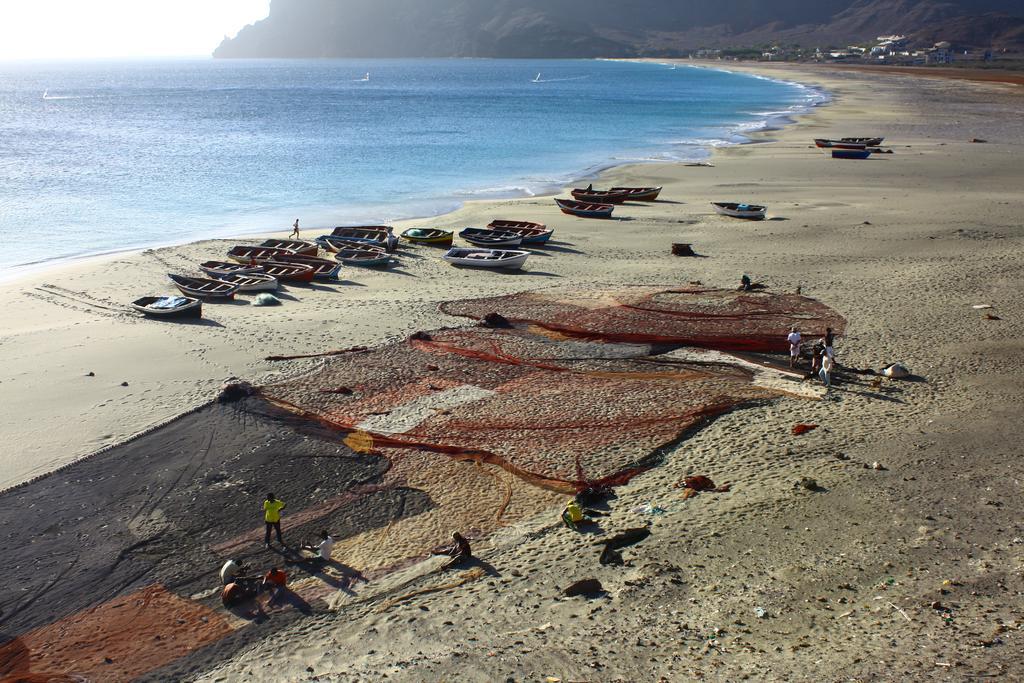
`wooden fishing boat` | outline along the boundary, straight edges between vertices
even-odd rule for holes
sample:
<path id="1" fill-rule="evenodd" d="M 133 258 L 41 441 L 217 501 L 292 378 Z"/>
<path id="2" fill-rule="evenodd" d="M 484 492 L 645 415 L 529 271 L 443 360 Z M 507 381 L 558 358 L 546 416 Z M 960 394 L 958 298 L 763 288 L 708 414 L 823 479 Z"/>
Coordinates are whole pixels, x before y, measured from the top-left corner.
<path id="1" fill-rule="evenodd" d="M 659 195 L 663 188 L 661 187 L 612 187 L 611 192 L 627 192 L 629 200 L 636 201 L 655 201 Z"/>
<path id="2" fill-rule="evenodd" d="M 420 244 L 443 246 L 451 246 L 453 239 L 453 231 L 451 231 L 435 228 L 411 228 L 404 231 L 400 236 L 404 239 L 413 243 Z"/>
<path id="3" fill-rule="evenodd" d="M 576 188 L 571 191 L 572 197 L 578 201 L 591 203 L 620 204 L 630 199 L 629 193 L 625 191 L 614 191 L 610 190 L 602 191 L 589 188 L 584 189 Z"/>
<path id="4" fill-rule="evenodd" d="M 844 137 L 839 140 L 846 143 L 861 143 L 868 147 L 876 147 L 881 145 L 885 138 L 883 137 Z"/>
<path id="5" fill-rule="evenodd" d="M 310 266 L 305 264 L 278 262 L 280 261 L 262 261 L 261 270 L 262 273 L 273 277 L 280 281 L 299 282 L 311 282 L 314 277 L 314 269 Z"/>
<path id="6" fill-rule="evenodd" d="M 204 262 L 199 266 L 200 270 L 210 276 L 215 278 L 221 275 L 234 274 L 241 274 L 259 272 L 261 267 L 245 264 L 212 260 Z"/>
<path id="7" fill-rule="evenodd" d="M 196 298 L 184 296 L 148 296 L 136 300 L 131 303 L 132 308 L 150 317 L 171 319 L 178 318 L 202 318 L 202 302 Z"/>
<path id="8" fill-rule="evenodd" d="M 293 255 L 296 253 L 289 249 L 285 249 L 257 246 L 238 245 L 231 248 L 227 254 L 229 258 L 240 263 L 249 263 L 253 261 L 258 262 L 268 260 L 280 255 Z"/>
<path id="9" fill-rule="evenodd" d="M 276 258 L 275 262 L 280 263 L 302 265 L 310 266 L 313 270 L 313 275 L 314 279 L 336 279 L 341 268 L 340 264 L 334 261 L 317 257 L 301 255 L 287 256 L 289 255 L 283 255 Z"/>
<path id="10" fill-rule="evenodd" d="M 534 222 L 505 220 L 497 219 L 499 220 L 493 220 L 488 224 L 488 228 L 507 232 L 511 232 L 522 235 L 524 244 L 530 243 L 535 244 L 544 243 L 550 240 L 553 234 L 553 229 L 549 229 L 546 225 Z"/>
<path id="11" fill-rule="evenodd" d="M 861 150 L 865 149 L 867 145 L 861 142 L 847 142 L 825 139 L 814 139 L 815 145 L 819 148 L 823 148 L 850 149 Z"/>
<path id="12" fill-rule="evenodd" d="M 834 159 L 868 159 L 871 155 L 871 151 L 867 150 L 832 149 L 831 156 Z"/>
<path id="13" fill-rule="evenodd" d="M 555 198 L 555 202 L 563 213 L 576 216 L 590 218 L 610 218 L 615 207 L 611 204 L 591 203 Z"/>
<path id="14" fill-rule="evenodd" d="M 522 235 L 512 232 L 508 232 L 485 228 L 466 228 L 459 232 L 459 236 L 468 242 L 475 245 L 495 248 L 498 247 L 519 247 L 523 239 Z"/>
<path id="15" fill-rule="evenodd" d="M 262 273 L 247 273 L 245 274 L 226 274 L 215 276 L 215 279 L 237 285 L 239 292 L 277 291 L 279 283 L 275 277 Z"/>
<path id="16" fill-rule="evenodd" d="M 389 247 L 391 236 L 386 233 L 368 231 L 360 229 L 351 229 L 349 233 L 336 235 L 324 235 L 317 238 L 317 243 L 328 252 L 334 253 L 340 248 L 351 243 L 362 243 L 381 248 L 386 251 L 393 250 L 393 245 Z"/>
<path id="17" fill-rule="evenodd" d="M 365 245 L 354 245 L 342 248 L 334 253 L 334 257 L 338 262 L 350 265 L 368 267 L 386 266 L 391 262 L 391 257 L 385 250 Z"/>
<path id="18" fill-rule="evenodd" d="M 753 205 L 742 203 L 720 202 L 711 202 L 712 205 L 717 213 L 727 216 L 738 218 L 761 220 L 765 218 L 766 214 L 766 206 Z"/>
<path id="19" fill-rule="evenodd" d="M 503 269 L 520 269 L 530 254 L 530 251 L 516 250 L 505 250 L 470 248 L 451 248 L 441 258 L 454 265 L 478 268 Z"/>
<path id="20" fill-rule="evenodd" d="M 303 240 L 277 239 L 267 239 L 259 245 L 263 247 L 283 249 L 287 249 L 301 255 L 316 256 L 318 252 L 318 246 L 316 243 Z"/>
<path id="21" fill-rule="evenodd" d="M 215 279 L 192 277 L 174 274 L 168 274 L 169 278 L 182 293 L 189 297 L 209 299 L 232 299 L 239 288 L 237 285 Z"/>
<path id="22" fill-rule="evenodd" d="M 348 227 L 337 227 L 332 231 L 331 235 L 336 237 L 357 238 L 367 237 L 383 243 L 387 251 L 391 252 L 397 247 L 398 241 L 398 237 L 394 235 L 392 226 L 350 226 Z"/>

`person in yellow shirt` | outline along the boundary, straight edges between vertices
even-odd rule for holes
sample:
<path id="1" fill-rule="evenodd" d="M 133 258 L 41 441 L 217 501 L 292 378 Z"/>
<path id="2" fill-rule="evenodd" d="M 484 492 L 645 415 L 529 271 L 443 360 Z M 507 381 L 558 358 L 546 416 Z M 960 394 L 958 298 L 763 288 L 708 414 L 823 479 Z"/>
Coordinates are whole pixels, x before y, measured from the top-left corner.
<path id="1" fill-rule="evenodd" d="M 562 514 L 562 520 L 571 530 L 578 531 L 580 523 L 586 520 L 583 510 L 575 498 L 569 500 Z"/>
<path id="2" fill-rule="evenodd" d="M 273 528 L 276 532 L 277 541 L 282 545 L 286 547 L 283 541 L 280 524 L 281 511 L 287 506 L 283 501 L 277 499 L 273 493 L 268 493 L 263 505 L 266 528 L 265 541 L 265 547 L 269 548 L 271 539 L 271 529 Z"/>

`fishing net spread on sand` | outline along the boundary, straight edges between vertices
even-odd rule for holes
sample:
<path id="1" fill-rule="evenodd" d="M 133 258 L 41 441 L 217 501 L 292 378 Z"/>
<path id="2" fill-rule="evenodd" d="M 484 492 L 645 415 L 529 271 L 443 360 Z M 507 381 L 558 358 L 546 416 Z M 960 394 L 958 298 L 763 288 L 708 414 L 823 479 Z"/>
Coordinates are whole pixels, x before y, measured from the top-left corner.
<path id="1" fill-rule="evenodd" d="M 457 529 L 477 542 L 500 543 L 500 535 L 565 502 L 564 495 L 590 486 L 621 483 L 652 465 L 691 430 L 715 415 L 786 393 L 763 377 L 757 363 L 740 363 L 725 352 L 784 350 L 788 329 L 795 324 L 808 336 L 844 329 L 844 319 L 822 304 L 800 296 L 624 287 L 595 290 L 559 289 L 443 304 L 443 310 L 490 324 L 425 332 L 376 348 L 332 352 L 313 373 L 259 388 L 235 386 L 228 403 L 215 403 L 1 496 L 0 533 L 8 547 L 20 549 L 14 580 L 0 588 L 5 633 L 0 633 L 0 680 L 62 680 L 62 675 L 116 681 L 148 676 L 157 681 L 188 678 L 198 656 L 227 656 L 250 645 L 260 634 L 220 608 L 217 569 L 229 556 L 260 570 L 284 561 L 300 604 L 319 611 L 353 585 L 420 561 Z M 263 548 L 262 499 L 269 489 L 288 502 L 282 526 L 293 549 Z M 293 546 L 327 529 L 336 540 L 331 567 L 307 569 Z M 284 605 L 265 609 L 278 628 L 309 614 Z"/>
<path id="2" fill-rule="evenodd" d="M 607 341 L 697 347 L 723 351 L 786 352 L 786 336 L 791 326 L 797 325 L 805 336 L 822 336 L 830 326 L 838 336 L 844 330 L 845 320 L 833 310 L 815 300 L 796 294 L 775 294 L 727 290 L 677 289 L 638 286 L 599 289 L 555 288 L 504 296 L 442 303 L 441 310 L 452 315 L 480 319 L 494 311 L 510 321 L 535 325 L 540 329 L 569 336 Z"/>
<path id="3" fill-rule="evenodd" d="M 774 396 L 778 393 L 752 384 L 750 372 L 728 364 L 679 361 L 652 354 L 652 346 L 697 346 L 729 351 L 772 351 L 786 347 L 786 334 L 794 323 L 812 333 L 830 326 L 840 334 L 845 321 L 824 305 L 802 296 L 753 294 L 716 290 L 667 290 L 647 287 L 596 290 L 560 289 L 442 304 L 445 312 L 482 319 L 493 311 L 518 325 L 510 329 L 468 328 L 419 333 L 410 339 L 358 354 L 332 358 L 313 374 L 262 388 L 262 395 L 280 406 L 352 434 L 354 442 L 367 450 L 422 449 L 496 465 L 532 483 L 563 491 L 624 481 L 700 421 L 745 403 Z"/>

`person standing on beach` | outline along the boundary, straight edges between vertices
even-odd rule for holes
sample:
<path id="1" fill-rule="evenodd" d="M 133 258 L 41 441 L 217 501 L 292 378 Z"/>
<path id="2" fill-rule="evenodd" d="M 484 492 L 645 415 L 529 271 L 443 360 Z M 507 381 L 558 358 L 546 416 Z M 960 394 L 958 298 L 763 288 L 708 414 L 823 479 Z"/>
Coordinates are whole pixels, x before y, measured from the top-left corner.
<path id="1" fill-rule="evenodd" d="M 273 528 L 276 532 L 277 541 L 284 547 L 285 547 L 282 537 L 280 522 L 281 511 L 287 506 L 283 501 L 277 499 L 273 493 L 268 493 L 263 505 L 266 529 L 265 538 L 265 547 L 269 548 L 271 540 L 271 529 Z"/>
<path id="2" fill-rule="evenodd" d="M 824 338 L 824 344 L 825 354 L 834 362 L 834 352 L 833 348 L 834 336 L 835 336 L 831 327 L 826 327 L 826 334 Z"/>
<path id="3" fill-rule="evenodd" d="M 299 219 L 296 219 L 293 225 L 293 229 L 290 237 L 297 239 L 300 237 L 299 232 Z"/>
<path id="4" fill-rule="evenodd" d="M 800 354 L 801 346 L 801 335 L 796 326 L 793 326 L 787 339 L 790 345 L 790 367 L 795 368 Z"/>
<path id="5" fill-rule="evenodd" d="M 825 385 L 828 390 L 831 386 L 830 381 L 830 377 L 833 367 L 833 361 L 827 352 L 822 354 L 821 363 L 821 368 L 819 372 L 819 377 Z"/>

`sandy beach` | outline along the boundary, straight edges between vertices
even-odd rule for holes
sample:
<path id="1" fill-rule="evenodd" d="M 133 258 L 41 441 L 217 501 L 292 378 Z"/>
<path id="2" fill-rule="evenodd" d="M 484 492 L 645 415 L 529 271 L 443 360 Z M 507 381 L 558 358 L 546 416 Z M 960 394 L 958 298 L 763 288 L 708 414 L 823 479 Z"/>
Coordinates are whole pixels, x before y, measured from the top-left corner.
<path id="1" fill-rule="evenodd" d="M 340 282 L 287 287 L 277 308 L 207 303 L 202 324 L 154 323 L 127 310 L 126 303 L 145 294 L 172 293 L 164 275 L 222 255 L 235 240 L 216 240 L 92 259 L 2 283 L 0 402 L 0 487 L 6 487 L 6 548 L 17 557 L 13 585 L 0 590 L 0 631 L 15 642 L 0 646 L 0 675 L 81 674 L 94 679 L 398 681 L 951 680 L 1024 677 L 1021 470 L 1017 423 L 1024 407 L 1021 281 L 1024 239 L 1024 100 L 1020 86 L 778 65 L 728 67 L 824 87 L 835 99 L 782 130 L 758 133 L 753 144 L 717 149 L 709 165 L 651 164 L 612 168 L 593 185 L 664 185 L 660 202 L 617 207 L 618 220 L 600 221 L 563 216 L 548 197 L 468 203 L 452 215 L 400 224 L 461 228 L 503 218 L 538 221 L 556 229 L 551 245 L 536 251 L 520 274 L 453 269 L 431 247 L 403 247 L 388 271 L 345 267 Z M 321 372 L 325 359 L 265 360 L 366 346 L 387 355 L 417 331 L 473 325 L 438 308 L 444 302 L 509 295 L 542 288 L 734 288 L 744 272 L 778 295 L 801 292 L 846 319 L 836 358 L 846 368 L 877 369 L 898 360 L 914 373 L 908 382 L 851 375 L 826 396 L 820 386 L 787 378 L 743 388 L 743 408 L 726 411 L 661 452 L 657 465 L 616 488 L 595 533 L 575 534 L 558 521 L 566 495 L 554 485 L 537 486 L 492 461 L 429 458 L 413 449 L 398 458 L 356 448 L 328 430 L 282 432 L 277 411 L 208 406 L 227 380 L 280 387 Z M 330 524 L 340 569 L 327 577 L 295 568 L 296 602 L 269 609 L 266 620 L 224 612 L 214 600 L 218 563 L 238 554 L 260 567 L 280 560 L 262 547 L 259 500 L 270 485 L 289 503 L 296 537 Z M 133 640 L 177 644 L 162 653 L 134 651 L 112 627 L 86 655 L 52 645 L 63 632 L 89 644 L 88 624 L 108 624 L 124 605 L 143 604 L 202 628 L 168 628 L 146 608 Z M 444 542 L 454 523 L 481 511 L 503 510 L 477 525 L 472 538 L 480 566 L 441 574 L 422 548 Z M 813 147 L 813 137 L 885 135 L 887 153 L 862 161 L 832 160 Z M 600 565 L 597 541 L 641 526 L 651 535 L 621 550 L 624 565 Z M 749 223 L 716 216 L 708 203 L 716 200 L 767 204 L 768 220 Z M 694 474 L 732 485 L 727 492 L 691 494 L 679 483 Z M 63 580 L 92 587 L 51 608 L 45 595 Z M 581 578 L 601 581 L 599 595 L 566 597 L 562 589 Z M 700 258 L 673 257 L 676 242 L 690 242 Z M 60 553 L 70 543 L 76 548 L 70 567 Z M 153 429 L 200 407 L 165 430 Z M 338 383 L 361 370 L 339 369 Z M 817 427 L 796 437 L 797 423 Z"/>

